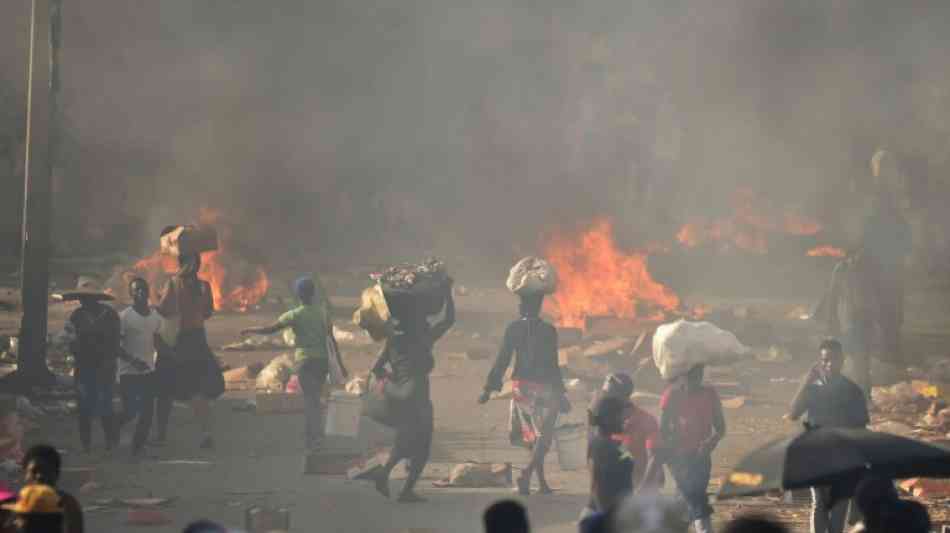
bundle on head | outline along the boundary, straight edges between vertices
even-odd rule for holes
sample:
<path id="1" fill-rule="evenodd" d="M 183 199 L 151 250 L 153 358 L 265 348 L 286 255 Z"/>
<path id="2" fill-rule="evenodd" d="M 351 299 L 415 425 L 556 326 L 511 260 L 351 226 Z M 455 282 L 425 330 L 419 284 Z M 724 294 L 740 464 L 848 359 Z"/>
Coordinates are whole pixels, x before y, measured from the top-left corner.
<path id="1" fill-rule="evenodd" d="M 444 290 L 449 281 L 444 263 L 440 260 L 432 258 L 417 264 L 403 264 L 391 267 L 373 277 L 381 287 L 391 312 L 397 319 L 404 320 L 422 316 L 438 314 L 444 306 Z"/>

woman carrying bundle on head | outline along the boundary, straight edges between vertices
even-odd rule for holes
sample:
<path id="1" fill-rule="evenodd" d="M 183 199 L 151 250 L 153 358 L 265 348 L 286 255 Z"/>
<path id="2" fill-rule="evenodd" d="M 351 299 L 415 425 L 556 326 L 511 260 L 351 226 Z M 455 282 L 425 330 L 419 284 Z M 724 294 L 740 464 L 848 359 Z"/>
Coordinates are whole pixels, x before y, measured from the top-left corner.
<path id="1" fill-rule="evenodd" d="M 514 368 L 511 376 L 514 396 L 511 403 L 510 426 L 510 438 L 513 445 L 531 449 L 530 461 L 517 481 L 515 489 L 522 495 L 529 494 L 532 474 L 537 474 L 540 492 L 546 494 L 552 491 L 545 478 L 544 459 L 550 448 L 559 412 L 568 412 L 570 408 L 558 361 L 556 328 L 539 317 L 545 293 L 552 292 L 557 283 L 554 273 L 543 259 L 527 258 L 514 266 L 507 286 L 520 297 L 519 318 L 507 327 L 501 348 L 478 401 L 483 404 L 489 400 L 492 392 L 501 390 L 504 376 L 514 357 Z M 535 263 L 526 265 L 529 260 Z"/>
<path id="2" fill-rule="evenodd" d="M 402 460 L 408 460 L 408 477 L 397 499 L 401 503 L 414 503 L 426 501 L 413 490 L 430 457 L 433 431 L 433 406 L 431 401 L 429 375 L 434 367 L 433 346 L 455 323 L 455 306 L 452 294 L 452 280 L 446 276 L 439 286 L 423 294 L 407 292 L 386 294 L 386 298 L 394 323 L 394 329 L 386 339 L 384 348 L 371 372 L 379 379 L 387 375 L 386 366 L 390 369 L 384 390 L 385 396 L 392 406 L 396 433 L 395 442 L 386 464 L 371 476 L 381 494 L 389 498 L 389 479 L 391 471 Z M 444 309 L 444 317 L 434 325 L 429 323 L 428 316 Z"/>
<path id="3" fill-rule="evenodd" d="M 164 320 L 176 324 L 177 335 L 160 335 L 157 343 L 156 374 L 158 382 L 159 396 L 157 404 L 158 432 L 158 442 L 164 442 L 173 400 L 189 400 L 202 432 L 201 448 L 210 449 L 214 447 L 210 402 L 224 393 L 224 382 L 222 372 L 215 356 L 208 344 L 204 322 L 213 315 L 214 303 L 210 284 L 198 278 L 201 265 L 200 253 L 179 256 L 179 271 L 166 285 L 157 310 Z M 164 338 L 170 336 L 175 339 Z"/>

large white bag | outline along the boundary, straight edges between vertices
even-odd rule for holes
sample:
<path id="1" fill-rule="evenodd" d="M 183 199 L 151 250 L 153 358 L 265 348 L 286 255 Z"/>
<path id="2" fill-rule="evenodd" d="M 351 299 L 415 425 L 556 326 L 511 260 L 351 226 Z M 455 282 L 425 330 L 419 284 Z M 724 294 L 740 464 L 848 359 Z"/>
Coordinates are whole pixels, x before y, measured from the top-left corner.
<path id="1" fill-rule="evenodd" d="M 702 364 L 712 365 L 728 363 L 749 352 L 749 348 L 743 345 L 733 334 L 705 321 L 694 322 L 682 320 L 658 326 L 653 339 L 653 353 L 654 361 L 662 377 L 668 380 L 681 376 L 697 365 Z"/>
<path id="2" fill-rule="evenodd" d="M 506 284 L 507 288 L 515 294 L 551 294 L 555 292 L 558 282 L 556 271 L 550 263 L 540 258 L 530 256 L 524 258 L 514 265 L 510 271 Z"/>

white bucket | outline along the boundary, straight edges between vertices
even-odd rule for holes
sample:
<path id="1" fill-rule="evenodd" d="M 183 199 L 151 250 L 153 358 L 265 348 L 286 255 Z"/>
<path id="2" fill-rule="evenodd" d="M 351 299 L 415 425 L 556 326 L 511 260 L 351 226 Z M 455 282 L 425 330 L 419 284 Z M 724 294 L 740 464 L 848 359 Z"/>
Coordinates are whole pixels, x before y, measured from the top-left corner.
<path id="1" fill-rule="evenodd" d="M 586 467 L 587 463 L 587 430 L 585 426 L 581 424 L 565 426 L 556 429 L 554 434 L 560 468 L 565 471 L 578 470 Z"/>
<path id="2" fill-rule="evenodd" d="M 359 395 L 354 395 L 341 391 L 336 391 L 331 394 L 328 404 L 326 427 L 326 434 L 357 438 L 359 431 L 361 408 L 361 401 Z"/>

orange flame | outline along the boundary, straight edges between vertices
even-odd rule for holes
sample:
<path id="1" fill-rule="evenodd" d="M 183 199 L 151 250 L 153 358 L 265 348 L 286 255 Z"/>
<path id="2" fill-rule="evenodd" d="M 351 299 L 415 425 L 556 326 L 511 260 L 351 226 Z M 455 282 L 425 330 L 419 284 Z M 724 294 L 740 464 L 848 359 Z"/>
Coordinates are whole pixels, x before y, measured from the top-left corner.
<path id="1" fill-rule="evenodd" d="M 735 248 L 753 253 L 764 254 L 768 252 L 768 241 L 770 234 L 783 233 L 800 236 L 808 236 L 818 234 L 823 229 L 819 223 L 794 212 L 787 212 L 776 216 L 777 211 L 752 190 L 747 188 L 742 188 L 737 191 L 733 201 L 734 213 L 729 217 L 721 220 L 707 221 L 698 220 L 687 223 L 677 232 L 677 239 L 684 247 L 691 248 L 709 242 L 719 243 L 721 250 Z"/>
<path id="2" fill-rule="evenodd" d="M 828 245 L 822 245 L 824 246 L 819 246 L 812 249 L 807 252 L 807 256 L 812 257 L 823 257 L 844 258 L 846 254 L 845 250 Z"/>
<path id="3" fill-rule="evenodd" d="M 610 221 L 600 219 L 579 236 L 554 236 L 545 247 L 545 255 L 558 272 L 559 289 L 546 301 L 546 311 L 553 315 L 560 326 L 583 328 L 586 317 L 608 315 L 624 318 L 639 318 L 647 320 L 659 320 L 679 307 L 680 300 L 672 290 L 653 279 L 647 267 L 647 254 L 641 251 L 621 252 L 616 246 Z"/>
<path id="4" fill-rule="evenodd" d="M 241 284 L 249 280 L 234 280 L 227 266 L 227 247 L 231 237 L 231 227 L 221 223 L 222 215 L 220 211 L 202 207 L 199 214 L 199 222 L 204 225 L 215 225 L 218 232 L 219 250 L 202 253 L 202 263 L 198 276 L 209 283 L 211 287 L 216 310 L 231 310 L 245 312 L 263 299 L 269 289 L 270 283 L 266 270 L 260 266 L 256 268 L 254 278 L 247 285 Z M 149 282 L 154 300 L 158 299 L 166 279 L 178 270 L 177 259 L 157 251 L 151 255 L 135 263 L 133 270 Z"/>

